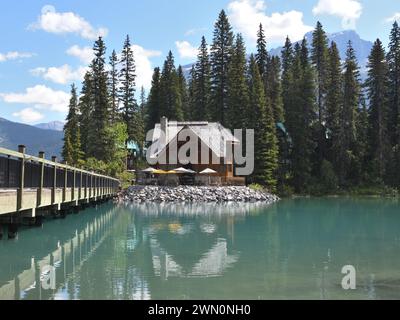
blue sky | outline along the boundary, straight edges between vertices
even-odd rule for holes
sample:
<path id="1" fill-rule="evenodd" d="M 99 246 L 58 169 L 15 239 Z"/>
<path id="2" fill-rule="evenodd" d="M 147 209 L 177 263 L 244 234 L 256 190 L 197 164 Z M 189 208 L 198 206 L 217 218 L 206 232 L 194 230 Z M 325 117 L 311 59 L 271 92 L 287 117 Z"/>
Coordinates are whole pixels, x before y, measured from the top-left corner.
<path id="1" fill-rule="evenodd" d="M 119 53 L 126 34 L 131 35 L 138 71 L 138 86 L 149 87 L 153 68 L 161 65 L 169 49 L 173 51 L 178 65 L 193 62 L 202 34 L 211 42 L 214 22 L 220 10 L 226 9 L 235 32 L 241 32 L 245 37 L 248 51 L 254 50 L 256 29 L 259 22 L 264 24 L 271 48 L 281 45 L 287 33 L 294 40 L 298 40 L 320 20 L 328 33 L 348 29 L 355 29 L 363 39 L 374 41 L 378 36 L 386 45 L 390 28 L 394 19 L 400 20 L 400 0 L 394 0 L 244 0 L 134 0 L 98 0 L 94 1 L 68 0 L 43 1 L 39 0 L 3 0 L 1 5 L 0 24 L 0 116 L 13 121 L 32 124 L 64 119 L 67 111 L 70 83 L 79 84 L 91 57 L 91 49 L 94 39 L 99 35 L 104 35 L 109 55 L 114 48 Z"/>

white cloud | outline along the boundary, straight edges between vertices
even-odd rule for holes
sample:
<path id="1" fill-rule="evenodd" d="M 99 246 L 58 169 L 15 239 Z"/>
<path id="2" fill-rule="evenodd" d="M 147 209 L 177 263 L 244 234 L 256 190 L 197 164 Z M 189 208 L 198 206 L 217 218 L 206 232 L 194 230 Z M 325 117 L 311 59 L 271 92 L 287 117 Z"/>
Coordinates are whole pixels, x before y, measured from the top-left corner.
<path id="1" fill-rule="evenodd" d="M 150 59 L 152 57 L 160 56 L 162 53 L 159 51 L 147 50 L 142 47 L 138 45 L 134 44 L 132 48 L 134 55 L 136 66 L 136 76 L 137 74 L 136 84 L 137 88 L 141 88 L 142 86 L 146 89 L 150 89 L 153 72 L 153 68 Z"/>
<path id="2" fill-rule="evenodd" d="M 38 121 L 44 118 L 44 115 L 37 111 L 31 108 L 25 108 L 18 112 L 13 113 L 12 115 L 15 117 L 19 118 L 25 123 L 33 123 Z"/>
<path id="3" fill-rule="evenodd" d="M 360 17 L 362 13 L 362 6 L 359 0 L 319 0 L 318 4 L 313 8 L 313 15 L 322 15 L 324 14 L 336 16 L 342 19 L 342 27 L 346 29 L 354 29 L 357 21 Z"/>
<path id="4" fill-rule="evenodd" d="M 385 22 L 390 23 L 397 21 L 399 21 L 400 23 L 400 12 L 396 12 L 394 15 L 385 19 Z"/>
<path id="5" fill-rule="evenodd" d="M 12 52 L 3 53 L 0 53 L 0 62 L 4 62 L 8 60 L 14 60 L 28 58 L 32 57 L 35 54 L 31 53 L 26 53 L 14 51 L 10 51 Z"/>
<path id="6" fill-rule="evenodd" d="M 179 54 L 182 59 L 191 59 L 196 58 L 198 53 L 198 49 L 194 47 L 187 41 L 176 41 L 175 43 Z"/>
<path id="7" fill-rule="evenodd" d="M 57 91 L 43 85 L 36 85 L 36 86 L 27 88 L 25 92 L 21 93 L 0 93 L 0 97 L 7 103 L 13 103 L 26 104 L 33 105 L 37 109 L 41 109 L 65 113 L 68 111 L 68 107 L 70 98 L 70 94 L 63 91 Z"/>
<path id="8" fill-rule="evenodd" d="M 109 31 L 105 28 L 95 28 L 88 22 L 83 18 L 76 14 L 72 12 L 57 12 L 54 6 L 47 5 L 42 8 L 41 14 L 36 22 L 30 25 L 28 28 L 33 30 L 40 29 L 50 33 L 59 34 L 73 33 L 77 34 L 86 39 L 94 40 L 100 36 L 106 36 Z"/>
<path id="9" fill-rule="evenodd" d="M 275 12 L 270 15 L 266 15 L 266 5 L 264 1 L 260 0 L 236 0 L 228 3 L 228 12 L 229 18 L 234 28 L 243 34 L 245 38 L 254 45 L 256 40 L 259 24 L 262 23 L 268 40 L 274 43 L 282 43 L 288 35 L 292 41 L 296 41 L 302 39 L 307 32 L 314 28 L 303 23 L 303 13 L 295 10 L 281 13 Z"/>
<path id="10" fill-rule="evenodd" d="M 83 63 L 87 65 L 90 64 L 94 57 L 93 49 L 90 47 L 82 47 L 82 48 L 77 45 L 75 45 L 71 47 L 65 52 L 69 55 L 77 58 Z"/>
<path id="11" fill-rule="evenodd" d="M 45 68 L 41 67 L 30 70 L 31 73 L 36 76 L 41 76 L 45 79 L 53 82 L 59 84 L 67 84 L 76 81 L 82 81 L 86 72 L 87 72 L 88 68 L 83 66 L 79 67 L 74 71 L 69 65 L 66 64 L 60 67 L 55 67 Z"/>

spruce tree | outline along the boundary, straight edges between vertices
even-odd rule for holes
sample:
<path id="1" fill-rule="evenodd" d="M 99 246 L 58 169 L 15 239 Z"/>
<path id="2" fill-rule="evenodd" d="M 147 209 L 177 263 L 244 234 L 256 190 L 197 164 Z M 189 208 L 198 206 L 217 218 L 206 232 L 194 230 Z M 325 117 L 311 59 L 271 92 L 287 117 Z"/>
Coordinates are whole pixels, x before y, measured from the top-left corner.
<path id="1" fill-rule="evenodd" d="M 387 79 L 388 67 L 385 58 L 385 51 L 381 42 L 378 38 L 374 44 L 368 62 L 368 78 L 366 82 L 369 104 L 369 120 L 370 124 L 369 141 L 370 152 L 371 170 L 373 182 L 380 183 L 384 182 L 389 156 L 390 149 L 388 131 L 388 84 Z"/>
<path id="2" fill-rule="evenodd" d="M 110 123 L 114 123 L 119 120 L 119 97 L 118 88 L 119 84 L 118 63 L 118 58 L 114 49 L 109 59 L 109 68 L 110 66 L 109 77 L 108 87 L 109 95 L 109 111 Z"/>
<path id="3" fill-rule="evenodd" d="M 325 99 L 327 87 L 327 78 L 328 56 L 328 42 L 326 34 L 320 22 L 317 22 L 316 28 L 313 33 L 312 47 L 311 52 L 311 58 L 314 66 L 316 70 L 316 81 L 318 113 L 318 118 L 320 125 L 324 121 L 325 111 Z"/>
<path id="4" fill-rule="evenodd" d="M 170 50 L 169 53 L 164 63 L 160 81 L 161 95 L 161 101 L 160 108 L 161 116 L 165 116 L 171 120 L 182 121 L 184 117 L 182 106 L 182 100 L 179 85 L 179 79 L 174 63 L 174 59 L 173 55 Z"/>
<path id="5" fill-rule="evenodd" d="M 226 122 L 226 110 L 228 106 L 227 101 L 227 90 L 228 83 L 227 79 L 228 75 L 228 65 L 231 56 L 233 43 L 233 36 L 232 29 L 227 16 L 224 10 L 222 10 L 215 25 L 213 40 L 210 59 L 211 63 L 211 82 L 212 102 L 212 106 L 210 115 L 214 121 L 218 121 L 225 126 Z"/>
<path id="6" fill-rule="evenodd" d="M 315 132 L 318 145 L 316 158 L 315 169 L 319 171 L 318 164 L 322 163 L 322 160 L 327 157 L 326 134 L 326 129 L 323 124 L 326 120 L 326 101 L 327 83 L 328 51 L 328 42 L 326 34 L 320 22 L 318 22 L 313 34 L 311 57 L 313 65 L 316 71 L 316 83 L 318 115 L 318 125 Z"/>
<path id="7" fill-rule="evenodd" d="M 86 158 L 89 154 L 90 144 L 89 135 L 91 128 L 92 114 L 94 110 L 93 84 L 93 76 L 89 70 L 84 76 L 84 80 L 82 84 L 81 92 L 79 101 L 80 117 L 80 126 L 81 138 L 82 150 Z"/>
<path id="8" fill-rule="evenodd" d="M 193 119 L 198 121 L 203 120 L 211 120 L 210 110 L 211 106 L 211 85 L 210 64 L 210 60 L 208 52 L 207 43 L 203 35 L 200 45 L 196 63 L 192 75 L 193 103 Z"/>
<path id="9" fill-rule="evenodd" d="M 249 65 L 249 74 L 248 78 L 249 92 L 249 112 L 255 120 L 253 124 L 254 125 L 255 141 L 254 149 L 255 151 L 255 169 L 252 177 L 253 181 L 267 186 L 272 192 L 276 191 L 277 182 L 278 154 L 278 144 L 276 134 L 275 121 L 273 117 L 273 112 L 270 104 L 267 104 L 264 92 L 264 85 L 259 72 L 259 67 L 253 55 L 251 55 Z"/>
<path id="10" fill-rule="evenodd" d="M 246 51 L 241 34 L 237 34 L 236 39 L 228 69 L 227 88 L 227 110 L 225 119 L 227 126 L 232 129 L 237 129 L 249 127 L 250 128 L 255 124 L 250 122 L 245 118 L 248 114 L 248 87 L 246 81 Z"/>
<path id="11" fill-rule="evenodd" d="M 293 121 L 293 102 L 292 89 L 294 80 L 293 69 L 293 64 L 294 56 L 292 44 L 289 38 L 287 36 L 284 47 L 281 52 L 282 66 L 282 98 L 284 114 L 286 115 L 285 123 L 288 128 L 290 127 Z"/>
<path id="12" fill-rule="evenodd" d="M 179 65 L 177 73 L 178 75 L 178 84 L 181 100 L 182 106 L 181 106 L 183 114 L 183 120 L 187 120 L 189 118 L 190 114 L 189 107 L 189 103 L 188 88 L 186 79 L 181 65 Z"/>
<path id="13" fill-rule="evenodd" d="M 341 164 L 343 154 L 340 153 L 341 147 L 340 133 L 341 115 L 341 110 L 343 98 L 342 89 L 342 80 L 340 56 L 335 42 L 332 42 L 328 52 L 327 84 L 326 107 L 326 126 L 329 138 L 329 154 L 328 158 L 331 162 L 338 173 L 339 169 L 338 169 Z"/>
<path id="14" fill-rule="evenodd" d="M 267 71 L 269 56 L 267 49 L 267 44 L 265 35 L 262 24 L 260 22 L 259 29 L 257 35 L 257 52 L 255 57 L 259 70 L 262 79 L 263 79 L 264 84 L 265 86 L 267 75 Z"/>
<path id="15" fill-rule="evenodd" d="M 389 71 L 389 80 L 388 87 L 389 85 L 388 96 L 388 110 L 390 114 L 388 128 L 390 134 L 391 142 L 393 146 L 400 145 L 400 28 L 397 22 L 394 22 L 390 35 L 389 50 L 387 55 L 387 59 Z"/>
<path id="16" fill-rule="evenodd" d="M 146 113 L 146 131 L 150 130 L 154 128 L 155 124 L 159 122 L 162 116 L 160 111 L 161 103 L 161 97 L 160 76 L 161 78 L 160 72 L 160 68 L 156 67 L 154 70 L 152 78 L 152 82 L 147 104 Z"/>
<path id="17" fill-rule="evenodd" d="M 82 155 L 80 142 L 79 119 L 79 113 L 78 100 L 76 88 L 74 84 L 71 87 L 71 96 L 69 106 L 69 110 L 64 127 L 64 144 L 62 152 L 63 159 L 72 165 L 77 165 L 80 160 L 82 160 Z"/>
<path id="18" fill-rule="evenodd" d="M 274 118 L 277 123 L 284 123 L 284 117 L 285 119 L 284 111 L 282 95 L 281 70 L 281 63 L 279 57 L 273 56 L 268 60 L 268 67 L 267 65 L 268 74 L 266 80 L 268 84 L 268 89 L 269 99 L 271 103 L 272 109 L 274 114 Z"/>
<path id="19" fill-rule="evenodd" d="M 356 128 L 360 97 L 360 77 L 359 68 L 355 52 L 352 46 L 351 42 L 349 42 L 344 65 L 343 84 L 343 102 L 340 114 L 340 132 L 338 144 L 339 147 L 337 155 L 340 157 L 337 159 L 339 183 L 343 186 L 349 185 L 352 181 L 348 181 L 351 175 L 354 177 L 354 164 L 358 161 L 356 147 L 357 133 Z"/>
<path id="20" fill-rule="evenodd" d="M 122 105 L 121 110 L 122 119 L 126 125 L 128 132 L 128 139 L 139 143 L 139 138 L 136 134 L 138 131 L 136 127 L 140 124 L 138 122 L 139 118 L 138 107 L 135 97 L 136 75 L 136 69 L 133 50 L 130 41 L 129 35 L 127 35 L 124 44 L 120 60 L 121 68 L 119 77 L 121 85 L 119 94 Z"/>
<path id="21" fill-rule="evenodd" d="M 291 120 L 289 133 L 293 141 L 293 145 L 291 155 L 293 182 L 295 191 L 301 193 L 307 191 L 311 183 L 313 163 L 312 162 L 314 150 L 313 133 L 316 129 L 312 127 L 315 122 L 315 91 L 314 72 L 308 58 L 307 42 L 303 40 L 302 45 L 296 44 L 292 68 L 292 75 L 296 75 L 290 87 L 289 94 L 292 102 L 290 119 Z"/>
<path id="22" fill-rule="evenodd" d="M 105 58 L 106 48 L 102 37 L 99 37 L 95 43 L 93 48 L 95 57 L 91 65 L 93 86 L 93 96 L 92 96 L 94 105 L 89 126 L 88 140 L 88 152 L 87 157 L 93 157 L 99 160 L 104 160 L 108 158 L 108 152 L 106 144 L 108 140 L 106 130 L 108 123 L 108 109 L 109 96 L 107 88 L 108 75 L 105 69 Z"/>

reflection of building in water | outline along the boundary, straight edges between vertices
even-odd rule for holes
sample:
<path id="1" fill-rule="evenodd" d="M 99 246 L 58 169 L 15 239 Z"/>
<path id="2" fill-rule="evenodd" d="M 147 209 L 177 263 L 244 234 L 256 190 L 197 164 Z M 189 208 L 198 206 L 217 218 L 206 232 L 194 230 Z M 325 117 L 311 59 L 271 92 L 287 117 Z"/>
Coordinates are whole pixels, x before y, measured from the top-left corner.
<path id="1" fill-rule="evenodd" d="M 194 265 L 190 271 L 185 271 L 184 268 L 174 261 L 174 257 L 166 252 L 155 239 L 151 239 L 150 243 L 151 247 L 152 259 L 154 271 L 157 276 L 161 276 L 165 280 L 170 277 L 179 277 L 183 278 L 198 277 L 210 277 L 221 276 L 225 270 L 235 263 L 238 259 L 238 254 L 228 254 L 227 243 L 225 239 L 218 239 L 216 244 L 212 248 L 202 255 L 201 259 Z"/>
<path id="2" fill-rule="evenodd" d="M 53 241 L 45 241 L 43 237 L 36 237 L 31 238 L 28 232 L 23 234 L 15 245 L 19 246 L 14 254 L 19 256 L 14 259 L 10 259 L 9 269 L 16 273 L 6 274 L 6 259 L 1 259 L 0 264 L 0 270 L 2 270 L 0 277 L 0 300 L 21 299 L 28 298 L 26 299 L 73 298 L 64 290 L 69 279 L 76 272 L 80 270 L 85 263 L 97 250 L 109 233 L 113 224 L 115 217 L 115 208 L 100 215 L 95 215 L 91 216 L 83 227 L 77 229 L 65 230 L 71 226 L 67 224 L 53 226 L 51 230 L 45 230 L 51 233 L 47 236 Z M 42 270 L 51 266 L 55 267 L 56 290 L 42 290 L 41 281 L 44 277 Z M 67 233 L 71 235 L 59 240 Z M 22 266 L 18 272 L 18 265 Z M 83 215 L 79 215 L 83 220 Z M 17 264 L 15 261 L 21 261 Z"/>

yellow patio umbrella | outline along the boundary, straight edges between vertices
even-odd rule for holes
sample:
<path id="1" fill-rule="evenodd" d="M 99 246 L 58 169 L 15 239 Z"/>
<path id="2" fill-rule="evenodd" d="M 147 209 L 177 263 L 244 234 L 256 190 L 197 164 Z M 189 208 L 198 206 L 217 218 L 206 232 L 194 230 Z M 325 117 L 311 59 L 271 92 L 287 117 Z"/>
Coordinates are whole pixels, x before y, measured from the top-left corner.
<path id="1" fill-rule="evenodd" d="M 165 173 L 169 174 L 176 174 L 177 172 L 173 170 L 171 170 Z"/>
<path id="2" fill-rule="evenodd" d="M 152 172 L 154 174 L 167 174 L 167 172 L 163 170 L 157 169 Z"/>

